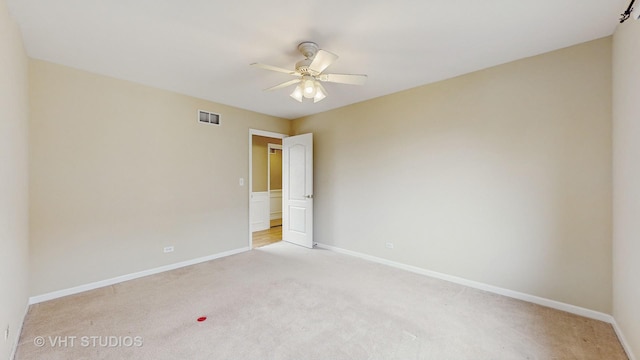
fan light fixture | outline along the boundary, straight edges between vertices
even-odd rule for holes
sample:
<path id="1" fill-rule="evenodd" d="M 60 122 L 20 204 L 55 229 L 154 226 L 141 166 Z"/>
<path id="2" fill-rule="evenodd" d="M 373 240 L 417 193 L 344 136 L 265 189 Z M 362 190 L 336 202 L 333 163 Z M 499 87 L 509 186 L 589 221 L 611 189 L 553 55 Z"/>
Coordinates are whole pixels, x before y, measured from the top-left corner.
<path id="1" fill-rule="evenodd" d="M 303 98 L 313 99 L 314 103 L 318 102 L 322 100 L 327 97 L 326 91 L 319 82 L 315 80 L 312 76 L 305 75 L 290 95 L 294 99 L 299 102 L 303 102 Z"/>
<path id="2" fill-rule="evenodd" d="M 325 91 L 323 86 L 318 82 L 315 82 L 316 87 L 317 85 L 316 93 L 314 97 L 314 103 L 318 102 L 322 100 L 327 96 L 326 91 Z"/>
<path id="3" fill-rule="evenodd" d="M 303 98 L 303 94 L 302 83 L 301 83 L 297 86 L 296 86 L 294 90 L 290 95 L 292 98 L 299 102 L 302 102 Z"/>
<path id="4" fill-rule="evenodd" d="M 303 78 L 302 82 L 304 85 L 304 97 L 307 98 L 312 98 L 315 96 L 316 90 L 315 82 L 311 76 L 303 76 Z"/>
<path id="5" fill-rule="evenodd" d="M 293 71 L 274 66 L 257 63 L 250 64 L 268 70 L 280 72 L 299 77 L 296 79 L 285 82 L 264 90 L 266 91 L 275 90 L 290 86 L 295 84 L 296 86 L 290 96 L 298 102 L 303 102 L 304 99 L 313 99 L 314 103 L 318 102 L 327 97 L 327 90 L 322 86 L 321 82 L 329 82 L 356 85 L 362 85 L 366 80 L 367 76 L 358 74 L 324 74 L 323 71 L 329 67 L 339 56 L 329 52 L 319 49 L 317 44 L 310 42 L 304 42 L 298 45 L 298 49 L 306 58 L 296 63 L 295 71 Z"/>

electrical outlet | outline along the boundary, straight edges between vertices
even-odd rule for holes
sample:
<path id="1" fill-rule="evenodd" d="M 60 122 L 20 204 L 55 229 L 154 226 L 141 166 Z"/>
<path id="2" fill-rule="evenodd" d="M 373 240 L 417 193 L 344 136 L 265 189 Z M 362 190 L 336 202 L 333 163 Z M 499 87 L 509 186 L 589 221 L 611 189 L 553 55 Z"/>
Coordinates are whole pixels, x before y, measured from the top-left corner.
<path id="1" fill-rule="evenodd" d="M 394 248 L 394 244 L 390 242 L 387 242 L 385 245 L 385 247 L 389 249 L 393 249 Z"/>
<path id="2" fill-rule="evenodd" d="M 9 325 L 7 325 L 4 336 L 5 341 L 8 340 L 9 337 L 10 329 Z"/>
<path id="3" fill-rule="evenodd" d="M 165 253 L 169 253 L 174 251 L 174 247 L 172 246 L 167 246 L 163 248 L 163 252 Z"/>

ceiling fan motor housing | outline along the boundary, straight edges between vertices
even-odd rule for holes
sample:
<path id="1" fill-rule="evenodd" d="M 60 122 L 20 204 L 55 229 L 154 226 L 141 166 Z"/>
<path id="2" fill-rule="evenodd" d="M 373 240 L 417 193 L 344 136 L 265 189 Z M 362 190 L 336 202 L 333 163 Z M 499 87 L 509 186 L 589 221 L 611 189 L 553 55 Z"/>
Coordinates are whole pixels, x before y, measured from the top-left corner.
<path id="1" fill-rule="evenodd" d="M 312 59 L 303 59 L 305 60 L 298 61 L 295 66 L 297 72 L 304 75 L 318 75 L 310 69 L 309 66 L 312 62 Z"/>

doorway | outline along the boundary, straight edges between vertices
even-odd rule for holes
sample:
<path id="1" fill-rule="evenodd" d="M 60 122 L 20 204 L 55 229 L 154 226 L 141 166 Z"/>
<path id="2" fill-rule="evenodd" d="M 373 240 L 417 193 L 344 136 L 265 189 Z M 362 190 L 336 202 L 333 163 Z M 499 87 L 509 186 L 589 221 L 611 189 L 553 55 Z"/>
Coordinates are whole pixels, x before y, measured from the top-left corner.
<path id="1" fill-rule="evenodd" d="M 250 175 L 249 179 L 250 215 L 250 230 L 249 243 L 250 249 L 268 245 L 282 240 L 282 139 L 287 135 L 251 129 L 250 134 Z"/>

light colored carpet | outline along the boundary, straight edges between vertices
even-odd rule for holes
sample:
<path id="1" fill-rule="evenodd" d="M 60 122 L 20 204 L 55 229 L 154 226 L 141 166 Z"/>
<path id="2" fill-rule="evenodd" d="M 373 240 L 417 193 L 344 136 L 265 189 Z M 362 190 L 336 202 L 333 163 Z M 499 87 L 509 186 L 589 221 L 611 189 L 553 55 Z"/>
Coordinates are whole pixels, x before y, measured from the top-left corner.
<path id="1" fill-rule="evenodd" d="M 581 359 L 627 359 L 611 325 L 574 315 L 319 249 L 311 250 L 281 242 L 248 252 L 31 306 L 24 324 L 16 359 L 261 359 L 331 360 L 348 359 Z M 33 342 L 39 335 L 46 343 L 39 347 Z M 209 317 L 204 323 L 195 321 L 200 315 Z M 58 342 L 51 344 L 58 339 L 67 339 L 66 346 Z M 68 340 L 75 336 L 73 345 Z"/>

